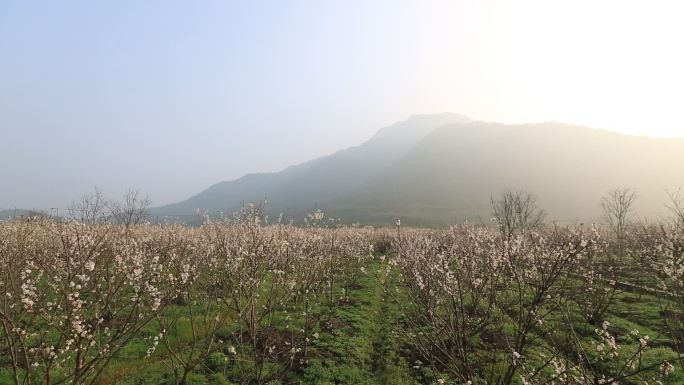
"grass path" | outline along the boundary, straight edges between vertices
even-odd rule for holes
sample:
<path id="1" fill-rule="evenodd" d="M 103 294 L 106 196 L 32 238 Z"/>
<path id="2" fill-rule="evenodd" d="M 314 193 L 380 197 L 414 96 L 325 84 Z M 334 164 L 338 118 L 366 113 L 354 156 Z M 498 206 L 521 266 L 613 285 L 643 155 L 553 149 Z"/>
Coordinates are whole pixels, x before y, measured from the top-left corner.
<path id="1" fill-rule="evenodd" d="M 326 385 L 330 384 L 391 385 L 414 385 L 418 383 L 409 375 L 409 365 L 401 358 L 399 346 L 393 332 L 398 318 L 398 311 L 383 287 L 371 273 L 360 278 L 357 286 L 349 292 L 349 299 L 333 309 L 330 314 L 330 322 L 339 327 L 322 334 L 320 343 L 316 350 L 325 358 L 310 360 L 309 365 L 304 371 L 303 378 L 298 384 L 317 384 Z"/>

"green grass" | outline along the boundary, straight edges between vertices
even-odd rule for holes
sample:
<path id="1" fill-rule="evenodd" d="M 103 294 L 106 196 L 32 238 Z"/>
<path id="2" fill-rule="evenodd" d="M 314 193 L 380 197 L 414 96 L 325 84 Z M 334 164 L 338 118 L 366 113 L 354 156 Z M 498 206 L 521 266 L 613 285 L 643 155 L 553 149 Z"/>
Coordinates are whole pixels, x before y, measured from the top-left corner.
<path id="1" fill-rule="evenodd" d="M 320 341 L 316 346 L 316 351 L 323 357 L 310 360 L 299 379 L 293 382 L 300 384 L 408 384 L 417 384 L 408 373 L 409 366 L 397 352 L 398 342 L 393 333 L 394 324 L 399 317 L 396 307 L 385 294 L 383 288 L 376 278 L 372 275 L 373 271 L 361 278 L 357 287 L 349 294 L 350 300 L 332 309 L 328 316 L 328 322 L 339 326 L 321 335 Z"/>
<path id="2" fill-rule="evenodd" d="M 346 294 L 339 286 L 335 292 L 336 301 L 333 305 L 324 300 L 311 311 L 314 321 L 310 332 L 319 334 L 319 338 L 310 344 L 307 362 L 295 365 L 280 377 L 275 376 L 284 368 L 282 362 L 268 362 L 264 369 L 269 384 L 328 385 L 424 385 L 436 383 L 437 375 L 425 366 L 415 370 L 409 361 L 415 356 L 408 345 L 403 342 L 397 327 L 402 315 L 399 302 L 403 301 L 402 293 L 387 294 L 378 276 L 383 271 L 380 263 L 372 263 Z M 668 304 L 667 299 L 626 291 L 616 295 L 605 318 L 611 323 L 611 332 L 626 334 L 637 328 L 641 335 L 650 335 L 652 346 L 644 356 L 644 365 L 677 356 L 661 332 L 663 326 L 661 312 Z M 149 344 L 143 338 L 159 334 L 159 325 L 153 321 L 143 331 L 140 336 L 125 347 L 106 370 L 96 384 L 149 385 L 173 384 L 173 374 L 163 363 L 168 357 L 162 343 L 154 355 L 144 358 Z M 245 357 L 235 357 L 228 352 L 226 345 L 217 344 L 215 349 L 190 375 L 188 383 L 198 385 L 225 385 L 237 383 L 243 374 L 253 369 L 253 364 Z M 191 337 L 188 314 L 183 314 L 184 307 L 172 307 L 166 312 L 181 312 L 181 319 L 172 331 L 171 340 L 174 347 L 186 344 Z M 231 321 L 218 329 L 217 338 L 226 341 L 231 339 L 239 326 Z M 287 331 L 286 312 L 281 310 L 274 317 L 273 326 L 276 330 Z M 669 384 L 684 384 L 684 374 L 679 368 L 669 379 Z M 5 368 L 0 368 L 0 385 L 11 384 L 11 373 Z M 578 325 L 577 332 L 583 336 L 591 336 L 595 325 Z M 625 342 L 622 350 L 627 354 L 631 346 Z M 289 322 L 289 328 L 303 326 Z M 503 325 L 503 332 L 509 330 L 511 325 Z M 636 382 L 629 380 L 621 383 L 629 384 Z M 446 376 L 438 375 L 452 384 Z"/>
<path id="3" fill-rule="evenodd" d="M 384 291 L 383 287 L 374 274 L 378 266 L 372 266 L 346 294 L 339 287 L 335 292 L 338 301 L 332 305 L 325 303 L 315 309 L 314 318 L 321 319 L 312 329 L 321 337 L 310 346 L 308 361 L 279 380 L 273 380 L 272 384 L 286 383 L 291 384 L 386 385 L 414 385 L 431 381 L 432 375 L 429 371 L 413 371 L 407 361 L 406 347 L 401 346 L 395 329 L 399 316 L 398 306 Z M 120 358 L 111 365 L 99 382 L 103 385 L 113 383 L 129 385 L 158 384 L 171 384 L 173 380 L 171 373 L 161 362 L 165 358 L 164 349 L 160 346 L 157 353 L 149 358 L 143 358 L 148 345 L 141 340 L 137 340 L 124 350 Z M 205 363 L 190 379 L 190 384 L 231 384 L 230 379 L 237 379 L 242 371 L 250 371 L 248 363 L 239 364 L 229 358 L 225 352 L 218 350 L 209 355 Z M 171 338 L 174 343 L 181 344 L 190 337 L 186 321 L 180 321 Z M 236 325 L 224 325 L 217 333 L 219 337 L 229 338 Z M 274 327 L 285 329 L 285 312 L 280 312 L 274 319 Z M 159 331 L 153 323 L 145 331 L 145 335 L 153 335 Z M 273 369 L 278 364 L 270 363 Z"/>

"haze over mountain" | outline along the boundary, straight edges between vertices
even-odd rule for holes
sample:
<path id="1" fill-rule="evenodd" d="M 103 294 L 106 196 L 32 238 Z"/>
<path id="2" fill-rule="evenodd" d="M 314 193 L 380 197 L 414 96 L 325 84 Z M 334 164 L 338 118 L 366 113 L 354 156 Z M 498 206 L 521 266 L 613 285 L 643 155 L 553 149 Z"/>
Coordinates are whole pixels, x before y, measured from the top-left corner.
<path id="1" fill-rule="evenodd" d="M 32 214 L 32 210 L 20 209 L 0 209 L 0 220 L 12 218 L 17 216 L 30 215 Z"/>
<path id="2" fill-rule="evenodd" d="M 267 200 L 267 211 L 271 216 L 283 213 L 289 217 L 300 218 L 318 208 L 347 222 L 390 224 L 398 217 L 407 224 L 440 225 L 468 220 L 488 220 L 490 213 L 489 199 L 507 189 L 531 191 L 538 196 L 540 205 L 549 213 L 549 219 L 565 222 L 598 220 L 600 215 L 599 200 L 612 187 L 634 188 L 640 196 L 635 206 L 641 216 L 657 217 L 664 214 L 667 192 L 684 185 L 684 139 L 658 139 L 627 135 L 558 123 L 511 125 L 473 121 L 461 115 L 448 113 L 433 115 L 418 115 L 380 130 L 366 143 L 272 173 L 249 174 L 235 180 L 218 183 L 182 202 L 151 209 L 151 215 L 194 215 L 196 210 L 228 214 L 237 210 L 246 203 Z"/>

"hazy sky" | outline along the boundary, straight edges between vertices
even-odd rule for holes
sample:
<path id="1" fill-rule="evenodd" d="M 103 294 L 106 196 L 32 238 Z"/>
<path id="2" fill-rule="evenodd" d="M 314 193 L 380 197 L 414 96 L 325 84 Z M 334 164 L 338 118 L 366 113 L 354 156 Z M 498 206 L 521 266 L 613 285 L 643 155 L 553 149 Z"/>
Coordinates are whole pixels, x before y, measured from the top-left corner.
<path id="1" fill-rule="evenodd" d="M 183 199 L 218 181 L 233 179 L 247 172 L 272 171 L 364 141 L 379 128 L 417 113 L 458 112 L 476 119 L 511 122 L 554 120 L 653 136 L 684 136 L 684 52 L 682 48 L 684 3 L 680 1 L 548 1 L 271 1 L 111 1 L 0 1 L 0 207 L 62 207 L 97 184 L 111 195 L 119 195 L 126 186 L 149 192 L 155 205 Z"/>

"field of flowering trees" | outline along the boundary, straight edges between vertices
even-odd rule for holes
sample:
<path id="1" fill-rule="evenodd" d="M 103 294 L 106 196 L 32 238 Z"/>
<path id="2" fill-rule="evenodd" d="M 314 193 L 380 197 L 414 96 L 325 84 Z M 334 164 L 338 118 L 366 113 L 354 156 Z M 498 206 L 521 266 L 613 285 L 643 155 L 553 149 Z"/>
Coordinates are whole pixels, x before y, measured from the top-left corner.
<path id="1" fill-rule="evenodd" d="M 684 231 L 674 223 L 631 224 L 617 232 L 608 227 L 542 225 L 485 227 L 466 224 L 434 230 L 397 227 L 381 229 L 311 223 L 307 226 L 262 223 L 257 215 L 219 223 L 208 221 L 198 228 L 176 225 L 85 223 L 75 221 L 19 220 L 0 222 L 0 384 L 536 384 L 684 384 Z"/>

